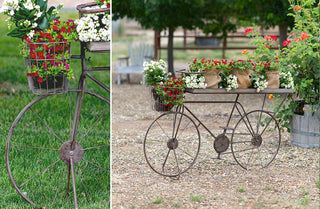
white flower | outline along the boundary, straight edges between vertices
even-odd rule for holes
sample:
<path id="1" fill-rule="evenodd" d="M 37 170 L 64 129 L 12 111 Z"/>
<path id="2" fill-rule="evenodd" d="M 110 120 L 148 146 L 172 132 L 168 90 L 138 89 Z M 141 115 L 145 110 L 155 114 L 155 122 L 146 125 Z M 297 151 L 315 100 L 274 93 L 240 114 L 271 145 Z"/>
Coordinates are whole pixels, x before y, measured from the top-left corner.
<path id="1" fill-rule="evenodd" d="M 28 38 L 32 39 L 34 35 L 34 32 L 36 31 L 32 30 L 31 30 L 29 34 L 27 34 Z"/>
<path id="2" fill-rule="evenodd" d="M 28 27 L 29 25 L 30 27 L 31 22 L 29 20 L 25 20 L 24 22 L 24 26 Z"/>
<path id="3" fill-rule="evenodd" d="M 32 0 L 27 0 L 27 2 L 23 4 L 26 9 L 30 10 L 34 9 L 34 6 L 32 2 L 30 1 Z"/>

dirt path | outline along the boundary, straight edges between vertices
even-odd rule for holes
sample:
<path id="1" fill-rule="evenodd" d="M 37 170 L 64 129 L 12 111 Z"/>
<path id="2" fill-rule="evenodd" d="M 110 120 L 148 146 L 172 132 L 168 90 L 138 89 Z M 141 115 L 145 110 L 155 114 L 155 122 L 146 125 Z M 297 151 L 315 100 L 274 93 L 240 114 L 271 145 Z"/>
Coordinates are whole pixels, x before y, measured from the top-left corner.
<path id="1" fill-rule="evenodd" d="M 283 134 L 283 141 L 277 158 L 270 166 L 262 170 L 246 171 L 236 164 L 232 155 L 225 155 L 222 160 L 213 159 L 217 155 L 213 149 L 211 140 L 202 128 L 201 141 L 201 150 L 195 165 L 177 180 L 162 177 L 151 170 L 146 163 L 143 152 L 143 143 L 144 135 L 149 125 L 158 113 L 151 111 L 148 90 L 145 86 L 124 84 L 120 86 L 113 85 L 113 110 L 112 173 L 112 200 L 113 208 L 248 208 L 319 208 L 319 190 L 316 185 L 319 177 L 319 150 L 299 148 L 290 145 L 287 132 Z M 213 132 L 219 131 L 219 125 L 224 124 L 226 115 L 230 109 L 225 106 L 206 107 L 198 105 L 194 108 L 196 113 L 208 124 Z M 254 108 L 258 104 L 252 102 L 253 97 L 243 99 L 245 108 Z"/>

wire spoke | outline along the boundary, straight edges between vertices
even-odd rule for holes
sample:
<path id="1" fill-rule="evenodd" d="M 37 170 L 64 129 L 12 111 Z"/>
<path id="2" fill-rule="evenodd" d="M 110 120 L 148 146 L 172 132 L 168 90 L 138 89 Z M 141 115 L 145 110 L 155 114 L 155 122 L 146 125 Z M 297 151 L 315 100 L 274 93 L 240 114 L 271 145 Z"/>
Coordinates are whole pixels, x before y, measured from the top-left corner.
<path id="1" fill-rule="evenodd" d="M 108 173 L 109 173 L 111 172 L 102 167 L 96 164 L 92 163 L 92 162 L 87 160 L 83 158 L 81 159 L 95 167 L 100 169 Z"/>
<path id="2" fill-rule="evenodd" d="M 59 138 L 56 134 L 47 124 L 37 113 L 32 110 L 32 108 L 30 108 L 31 112 L 44 124 L 51 134 L 53 134 L 62 144 L 63 142 L 60 137 Z"/>
<path id="3" fill-rule="evenodd" d="M 56 201 L 56 200 L 58 193 L 60 187 L 63 181 L 62 180 L 65 175 L 66 169 L 67 171 L 67 166 L 66 166 L 60 179 L 59 184 L 55 193 L 55 196 L 52 203 L 53 205 Z"/>
<path id="4" fill-rule="evenodd" d="M 190 119 L 189 121 L 186 125 L 181 131 L 179 134 L 179 136 L 185 131 L 183 130 L 187 130 L 186 129 L 189 125 L 189 123 L 190 125 L 192 121 Z M 178 129 L 176 135 L 177 140 L 178 138 L 177 133 L 178 135 Z"/>
<path id="5" fill-rule="evenodd" d="M 178 174 L 180 174 L 180 169 L 178 159 L 176 154 L 175 149 L 173 150 L 174 154 L 176 163 L 177 164 Z"/>
<path id="6" fill-rule="evenodd" d="M 20 187 L 24 186 L 26 184 L 30 181 L 34 179 L 36 177 L 45 172 L 51 167 L 53 166 L 60 161 L 60 159 L 56 161 L 48 166 L 44 169 L 33 176 L 19 186 Z"/>
<path id="7" fill-rule="evenodd" d="M 107 111 L 108 110 L 106 107 L 105 109 L 99 116 L 92 125 L 93 126 L 89 127 L 87 131 L 84 135 L 80 140 L 79 143 L 81 143 L 81 142 L 90 132 L 93 128 L 94 127 L 95 127 L 103 116 Z"/>
<path id="8" fill-rule="evenodd" d="M 88 199 L 90 199 L 88 194 L 87 189 L 85 186 L 81 177 L 81 175 L 77 167 L 76 166 L 76 170 L 79 178 L 82 186 L 83 186 L 85 195 L 88 202 L 89 204 L 90 202 L 90 200 Z"/>
<path id="9" fill-rule="evenodd" d="M 167 137 L 169 140 L 170 138 L 166 133 L 162 127 L 159 123 L 157 119 L 156 122 L 159 126 L 162 131 Z"/>
<path id="10" fill-rule="evenodd" d="M 183 149 L 182 150 L 179 146 L 176 148 L 180 150 L 189 156 L 193 158 L 193 156 L 187 152 Z"/>
<path id="11" fill-rule="evenodd" d="M 103 147 L 110 146 L 109 144 L 104 144 L 106 145 L 102 145 L 93 147 L 86 148 L 82 150 L 86 151 L 85 150 L 95 149 Z"/>
<path id="12" fill-rule="evenodd" d="M 171 150 L 172 149 L 168 149 L 168 153 L 167 154 L 164 162 L 162 166 L 162 170 L 164 173 L 164 168 L 166 163 Z"/>
<path id="13" fill-rule="evenodd" d="M 21 145 L 10 145 L 10 147 L 18 147 L 22 148 L 35 149 L 46 150 L 59 151 L 59 149 L 50 148 L 40 147 L 27 146 Z"/>

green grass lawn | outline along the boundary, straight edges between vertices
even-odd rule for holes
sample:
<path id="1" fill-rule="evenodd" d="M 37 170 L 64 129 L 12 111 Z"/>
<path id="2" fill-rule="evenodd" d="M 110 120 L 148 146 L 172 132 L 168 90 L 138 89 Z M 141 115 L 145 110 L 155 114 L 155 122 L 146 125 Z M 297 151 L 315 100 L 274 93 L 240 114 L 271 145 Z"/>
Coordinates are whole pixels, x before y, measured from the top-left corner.
<path id="1" fill-rule="evenodd" d="M 76 93 L 63 94 L 65 95 L 50 96 L 41 100 L 32 106 L 32 110 L 27 110 L 15 128 L 11 140 L 11 146 L 9 156 L 12 172 L 16 181 L 20 186 L 26 196 L 38 204 L 36 208 L 43 206 L 47 208 L 72 208 L 67 204 L 73 205 L 73 192 L 70 188 L 69 201 L 64 201 L 67 182 L 67 174 L 68 166 L 61 161 L 53 163 L 60 159 L 58 150 L 63 142 L 70 140 L 70 121 L 72 122 L 74 108 Z M 80 208 L 109 208 L 110 178 L 109 174 L 96 167 L 92 163 L 109 170 L 110 166 L 110 152 L 109 145 L 110 131 L 110 112 L 109 105 L 90 95 L 86 95 L 82 108 L 77 136 L 81 139 L 81 146 L 86 149 L 82 158 L 87 160 L 76 163 L 76 173 L 77 197 Z M 0 14 L 0 121 L 0 134 L 1 138 L 0 151 L 0 183 L 0 202 L 1 208 L 34 208 L 23 199 L 15 190 L 10 180 L 6 169 L 5 156 L 6 143 L 10 128 L 16 117 L 23 108 L 37 96 L 32 94 L 28 87 L 24 65 L 24 59 L 19 53 L 20 40 L 6 36 L 8 31 L 4 16 Z M 110 65 L 109 55 L 89 53 L 92 62 L 87 65 L 100 66 Z M 73 60 L 71 65 L 76 73 L 76 80 L 68 82 L 71 88 L 75 88 L 81 71 L 81 64 L 79 60 Z M 109 98 L 110 94 L 105 92 L 92 82 L 88 81 L 86 89 L 99 93 Z M 109 87 L 110 75 L 105 72 L 94 72 L 93 74 Z M 70 18 L 74 19 L 78 17 L 77 13 L 63 12 L 61 15 L 63 20 Z M 75 42 L 72 47 L 72 54 L 80 54 L 80 44 Z M 34 147 L 49 148 L 53 150 L 34 149 L 25 147 Z M 53 197 L 56 201 L 51 200 L 48 203 L 48 197 Z M 88 194 L 90 204 L 86 199 L 86 191 Z M 54 207 L 51 202 L 55 202 Z"/>

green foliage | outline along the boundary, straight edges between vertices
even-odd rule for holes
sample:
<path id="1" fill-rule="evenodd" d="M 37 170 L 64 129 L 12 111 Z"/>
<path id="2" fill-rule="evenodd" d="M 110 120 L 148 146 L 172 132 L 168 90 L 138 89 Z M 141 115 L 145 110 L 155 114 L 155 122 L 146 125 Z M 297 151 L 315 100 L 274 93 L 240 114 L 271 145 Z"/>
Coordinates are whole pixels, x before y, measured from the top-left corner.
<path id="1" fill-rule="evenodd" d="M 161 204 L 163 201 L 164 200 L 160 197 L 158 198 L 152 203 L 157 204 Z"/>
<path id="2" fill-rule="evenodd" d="M 60 17 L 57 17 L 57 10 L 54 6 L 47 9 L 47 1 L 43 0 L 33 0 L 31 1 L 23 0 L 15 2 L 7 2 L 3 5 L 4 9 L 4 14 L 9 17 L 9 27 L 14 26 L 15 28 L 10 31 L 8 35 L 12 37 L 21 38 L 28 35 L 33 31 L 37 30 L 41 30 L 49 28 L 49 25 L 52 20 Z M 62 6 L 59 5 L 58 9 L 61 9 Z"/>
<path id="3" fill-rule="evenodd" d="M 238 189 L 238 192 L 242 193 L 245 192 L 245 189 L 241 187 L 241 188 Z"/>
<path id="4" fill-rule="evenodd" d="M 190 199 L 195 202 L 201 202 L 204 198 L 204 196 L 200 195 L 196 195 L 190 194 Z"/>

